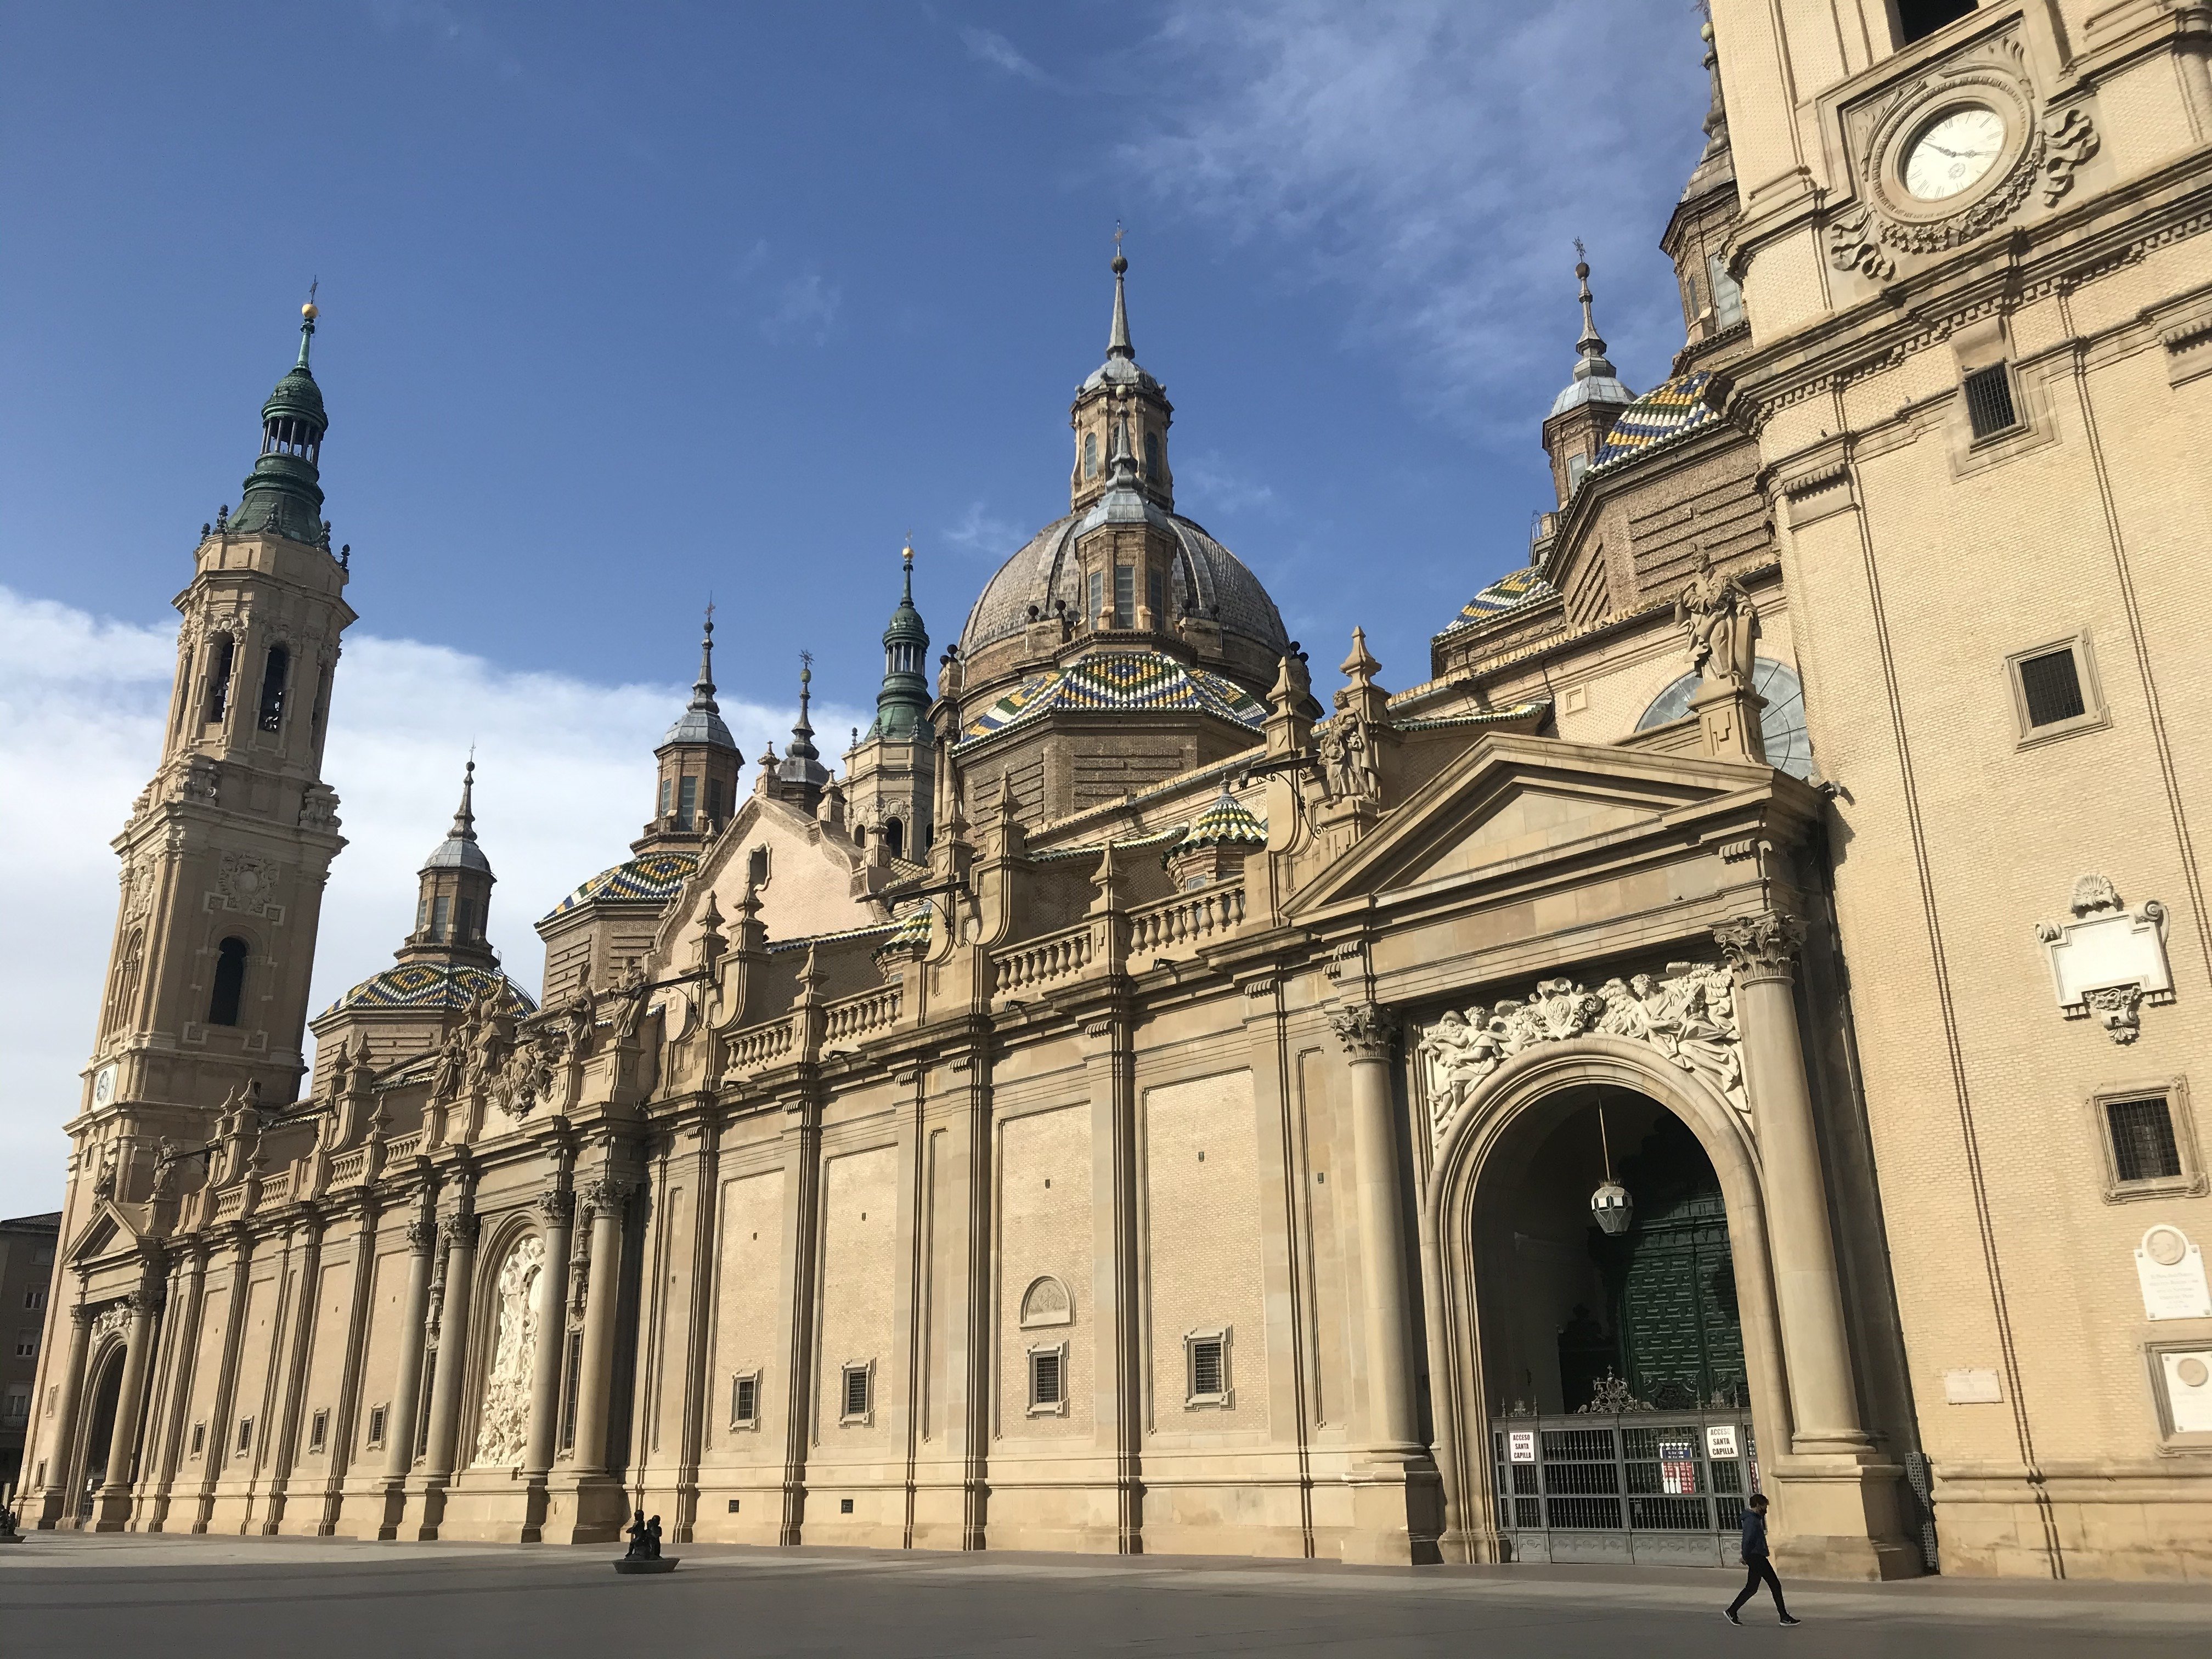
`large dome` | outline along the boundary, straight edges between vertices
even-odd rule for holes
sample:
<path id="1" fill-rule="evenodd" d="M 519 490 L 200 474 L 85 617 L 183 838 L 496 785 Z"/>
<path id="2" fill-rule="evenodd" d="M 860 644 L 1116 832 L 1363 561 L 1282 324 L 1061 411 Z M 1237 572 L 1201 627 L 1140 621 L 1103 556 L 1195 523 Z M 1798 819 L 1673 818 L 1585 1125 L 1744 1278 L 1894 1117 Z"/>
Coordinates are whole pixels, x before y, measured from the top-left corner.
<path id="1" fill-rule="evenodd" d="M 1277 608 L 1259 580 L 1243 562 L 1196 524 L 1146 501 L 1145 517 L 1175 537 L 1179 549 L 1172 607 L 1177 613 L 1188 611 L 1218 622 L 1225 634 L 1240 635 L 1263 647 L 1269 658 L 1280 658 L 1290 643 Z M 1080 616 L 1079 569 L 1072 556 L 1077 534 L 1099 517 L 1103 503 L 1084 514 L 1069 515 L 1048 526 L 1004 564 L 989 581 L 971 611 L 959 640 L 962 655 L 972 658 L 979 649 L 1021 632 L 1030 620 L 1032 606 L 1039 617 L 1051 617 L 1055 601 L 1063 600 Z"/>

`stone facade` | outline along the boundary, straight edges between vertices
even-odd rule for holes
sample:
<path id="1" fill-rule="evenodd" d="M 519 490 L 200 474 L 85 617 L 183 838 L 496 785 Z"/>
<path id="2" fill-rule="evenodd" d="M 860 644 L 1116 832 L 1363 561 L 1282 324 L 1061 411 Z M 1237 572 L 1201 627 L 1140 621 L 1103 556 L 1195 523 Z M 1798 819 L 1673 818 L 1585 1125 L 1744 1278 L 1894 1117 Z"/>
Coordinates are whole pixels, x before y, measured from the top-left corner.
<path id="1" fill-rule="evenodd" d="M 1710 1562 L 1743 1481 L 1766 1490 L 1785 1567 L 1830 1574 L 2201 1575 L 2212 1568 L 2212 1314 L 2198 1243 L 2212 1224 L 2189 1100 L 2212 971 L 2192 823 L 2206 800 L 2203 469 L 2187 462 L 2212 396 L 2212 34 L 2199 7 L 2047 0 L 1960 9 L 1838 0 L 1714 0 L 1707 144 L 1668 228 L 1686 336 L 1668 381 L 1638 398 L 1605 358 L 1586 264 L 1573 378 L 1540 425 L 1557 487 L 1528 557 L 1437 635 L 1425 681 L 1394 695 L 1357 629 L 1326 702 L 1256 575 L 1174 505 L 1166 392 L 1134 359 L 1119 255 L 1108 360 L 1076 393 L 1069 511 L 1008 560 L 928 680 L 910 587 L 891 619 L 878 720 L 832 777 L 805 719 L 743 797 L 706 650 L 692 700 L 659 748 L 646 835 L 548 915 L 542 1000 L 500 978 L 481 946 L 492 878 L 464 801 L 395 965 L 318 1017 L 315 1074 L 299 1053 L 319 875 L 340 843 L 319 764 L 345 569 L 315 534 L 322 403 L 302 360 L 273 398 L 248 505 L 201 544 L 163 766 L 118 842 L 125 887 L 99 1048 L 85 1073 L 33 1430 L 27 1510 L 43 1526 L 609 1541 L 634 1503 L 668 1516 L 672 1539 L 1492 1561 L 1586 1550 Z M 1524 1480 L 1566 1413 L 1616 1451 L 1626 1482 L 1573 1516 Z"/>

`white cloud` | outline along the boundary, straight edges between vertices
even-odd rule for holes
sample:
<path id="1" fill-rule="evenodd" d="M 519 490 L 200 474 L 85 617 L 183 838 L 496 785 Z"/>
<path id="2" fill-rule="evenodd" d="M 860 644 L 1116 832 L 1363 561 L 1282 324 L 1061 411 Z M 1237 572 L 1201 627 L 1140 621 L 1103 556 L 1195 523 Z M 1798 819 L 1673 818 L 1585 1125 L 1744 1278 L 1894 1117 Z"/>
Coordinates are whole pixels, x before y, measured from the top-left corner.
<path id="1" fill-rule="evenodd" d="M 778 290 L 773 307 L 761 319 L 762 333 L 772 342 L 779 343 L 797 337 L 818 345 L 826 343 L 842 306 L 842 289 L 815 272 L 805 272 L 785 281 Z"/>
<path id="2" fill-rule="evenodd" d="M 653 749 L 689 693 L 678 686 L 603 685 L 556 673 L 515 672 L 444 647 L 355 635 L 349 638 L 335 687 L 325 775 L 339 793 L 346 838 L 325 896 L 310 1006 L 315 1012 L 384 965 L 412 921 L 417 866 L 449 824 L 469 744 L 477 747 L 477 832 L 498 875 L 490 931 L 511 975 L 535 993 L 544 957 L 531 924 L 582 879 L 623 858 L 652 806 Z M 0 1216 L 56 1207 L 65 1147 L 59 1127 L 76 1111 L 113 926 L 118 866 L 108 844 L 157 763 L 173 668 L 173 629 L 108 620 L 0 587 L 0 867 L 11 872 L 11 949 L 0 954 Z M 722 697 L 722 714 L 748 757 L 787 740 L 793 714 Z M 833 735 L 859 718 L 843 707 L 817 706 L 816 725 Z"/>
<path id="3" fill-rule="evenodd" d="M 1017 521 L 990 513 L 986 502 L 979 500 L 969 502 L 957 523 L 939 531 L 940 538 L 949 545 L 1001 562 L 1024 545 L 1035 531 L 1024 529 Z"/>
<path id="4" fill-rule="evenodd" d="M 1652 244 L 1698 150 L 1705 89 L 1692 8 L 1570 0 L 1531 9 L 1443 0 L 1389 4 L 1310 0 L 1261 5 L 1176 0 L 1158 39 L 1135 60 L 1157 76 L 1165 60 L 1188 84 L 1152 131 L 1125 145 L 1118 161 L 1176 208 L 1235 235 L 1282 242 L 1292 279 L 1340 284 L 1354 297 L 1353 332 L 1398 352 L 1425 400 L 1511 442 L 1527 441 L 1531 410 L 1496 405 L 1497 392 L 1572 362 L 1574 238 L 1589 241 L 1601 327 L 1651 377 L 1680 341 L 1679 312 Z"/>
<path id="5" fill-rule="evenodd" d="M 1017 77 L 1049 86 L 1052 79 L 1006 37 L 991 30 L 968 27 L 960 31 L 962 41 L 970 57 Z"/>
<path id="6" fill-rule="evenodd" d="M 1178 458 L 1174 467 L 1178 501 L 1188 512 L 1232 514 L 1273 508 L 1276 502 L 1275 492 L 1270 485 L 1240 471 L 1215 451 Z"/>

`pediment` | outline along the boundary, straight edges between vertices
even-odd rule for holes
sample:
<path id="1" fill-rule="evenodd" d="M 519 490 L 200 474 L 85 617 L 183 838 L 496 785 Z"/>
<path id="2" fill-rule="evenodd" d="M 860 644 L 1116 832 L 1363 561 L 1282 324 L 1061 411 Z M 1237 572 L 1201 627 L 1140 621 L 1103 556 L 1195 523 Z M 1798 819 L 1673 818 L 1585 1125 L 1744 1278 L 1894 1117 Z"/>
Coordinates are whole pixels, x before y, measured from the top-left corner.
<path id="1" fill-rule="evenodd" d="M 1310 913 L 1343 898 L 1412 891 L 1520 866 L 1667 827 L 1704 804 L 1772 791 L 1777 775 L 1765 767 L 1692 757 L 1668 756 L 1516 734 L 1489 736 L 1422 787 L 1362 842 L 1289 902 L 1289 914 Z"/>
<path id="2" fill-rule="evenodd" d="M 66 1261 L 80 1267 L 115 1253 L 135 1249 L 139 1242 L 138 1231 L 112 1201 L 103 1200 L 66 1252 Z"/>

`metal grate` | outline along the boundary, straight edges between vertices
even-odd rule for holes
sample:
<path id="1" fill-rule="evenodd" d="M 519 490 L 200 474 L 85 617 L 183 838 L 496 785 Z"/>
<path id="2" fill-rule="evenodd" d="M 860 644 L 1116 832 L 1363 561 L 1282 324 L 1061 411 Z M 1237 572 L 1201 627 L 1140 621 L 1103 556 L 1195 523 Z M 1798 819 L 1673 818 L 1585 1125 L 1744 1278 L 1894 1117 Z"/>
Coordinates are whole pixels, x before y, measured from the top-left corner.
<path id="1" fill-rule="evenodd" d="M 1589 1416 L 1494 1419 L 1492 1423 L 1496 1511 L 1500 1528 L 1512 1533 L 1515 1559 L 1560 1561 L 1638 1560 L 1724 1565 L 1732 1562 L 1746 1495 L 1758 1486 L 1751 1424 L 1742 1412 L 1707 1410 L 1638 1413 L 1593 1425 Z"/>
<path id="2" fill-rule="evenodd" d="M 2031 727 L 2039 727 L 2081 716 L 2087 711 L 2073 647 L 2068 647 L 2023 659 L 2018 666 Z"/>
<path id="3" fill-rule="evenodd" d="M 1191 1345 L 1191 1393 L 1194 1397 L 1218 1396 L 1224 1392 L 1224 1364 L 1223 1343 L 1216 1338 L 1194 1341 Z"/>
<path id="4" fill-rule="evenodd" d="M 1057 1407 L 1062 1401 L 1061 1355 L 1058 1350 L 1046 1351 L 1030 1354 L 1030 1404 L 1035 1407 Z"/>
<path id="5" fill-rule="evenodd" d="M 2002 363 L 1967 374 L 1963 381 L 1973 434 L 1977 440 L 1996 434 L 2020 424 L 2006 365 Z"/>
<path id="6" fill-rule="evenodd" d="M 732 1418 L 734 1424 L 740 1425 L 750 1425 L 757 1420 L 758 1401 L 757 1397 L 758 1380 L 757 1375 L 748 1374 L 733 1378 Z"/>
<path id="7" fill-rule="evenodd" d="M 846 1369 L 844 1375 L 844 1417 L 859 1418 L 867 1416 L 869 1409 L 870 1373 L 866 1366 L 853 1366 Z"/>
<path id="8" fill-rule="evenodd" d="M 2108 1102 L 2106 1109 L 2118 1180 L 2125 1182 L 2177 1177 L 2183 1170 L 2167 1100 L 2162 1096 Z"/>

